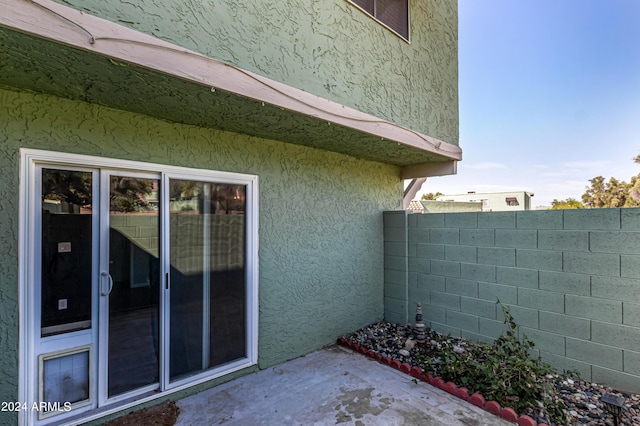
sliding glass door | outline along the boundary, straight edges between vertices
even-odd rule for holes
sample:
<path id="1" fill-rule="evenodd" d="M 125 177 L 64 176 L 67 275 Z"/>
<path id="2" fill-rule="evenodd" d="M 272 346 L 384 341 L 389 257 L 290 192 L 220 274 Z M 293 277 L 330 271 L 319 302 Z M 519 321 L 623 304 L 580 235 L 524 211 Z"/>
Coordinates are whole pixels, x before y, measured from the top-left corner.
<path id="1" fill-rule="evenodd" d="M 30 211 L 25 243 L 32 257 L 23 260 L 27 300 L 24 338 L 28 345 L 21 375 L 27 385 L 24 401 L 47 404 L 48 409 L 26 415 L 26 424 L 46 423 L 139 398 L 147 398 L 249 366 L 256 362 L 257 329 L 257 304 L 255 196 L 255 179 L 235 175 L 168 167 L 164 170 L 145 163 L 134 163 L 93 159 L 87 167 L 85 157 L 66 156 L 40 159 L 37 151 L 26 165 L 29 172 Z"/>
<path id="2" fill-rule="evenodd" d="M 207 370 L 213 367 L 242 358 L 246 353 L 246 246 L 245 236 L 246 222 L 246 185 L 178 179 L 170 179 L 169 225 L 170 291 L 169 307 L 170 327 L 170 377 L 172 381 Z"/>
<path id="3" fill-rule="evenodd" d="M 108 352 L 106 363 L 108 398 L 158 383 L 160 366 L 159 351 L 159 328 L 160 284 L 161 280 L 159 247 L 160 231 L 158 196 L 160 186 L 158 178 L 128 173 L 105 173 L 108 184 L 108 263 L 103 269 L 106 273 L 107 287 L 102 296 L 104 314 L 108 317 L 108 332 L 103 334 L 108 338 L 103 344 Z"/>

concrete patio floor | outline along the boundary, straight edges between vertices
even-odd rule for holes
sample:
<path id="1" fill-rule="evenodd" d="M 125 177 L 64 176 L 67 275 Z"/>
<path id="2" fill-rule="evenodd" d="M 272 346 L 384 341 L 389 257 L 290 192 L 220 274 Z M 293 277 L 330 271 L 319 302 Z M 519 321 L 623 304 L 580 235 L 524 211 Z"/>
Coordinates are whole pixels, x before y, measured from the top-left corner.
<path id="1" fill-rule="evenodd" d="M 176 402 L 180 410 L 176 426 L 225 424 L 230 425 L 409 425 L 431 426 L 440 425 L 454 426 L 459 425 L 497 426 L 514 425 L 428 384 L 421 382 L 415 383 L 412 377 L 362 355 L 338 346 L 331 346 L 308 355 L 234 380 Z"/>

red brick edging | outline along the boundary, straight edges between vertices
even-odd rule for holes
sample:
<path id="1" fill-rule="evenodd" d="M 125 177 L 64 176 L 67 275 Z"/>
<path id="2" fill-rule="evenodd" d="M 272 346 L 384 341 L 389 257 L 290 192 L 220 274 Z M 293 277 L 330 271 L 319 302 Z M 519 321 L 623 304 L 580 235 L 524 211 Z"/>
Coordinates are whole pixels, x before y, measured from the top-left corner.
<path id="1" fill-rule="evenodd" d="M 421 367 L 411 366 L 407 363 L 385 357 L 357 344 L 350 341 L 343 337 L 341 337 L 337 340 L 337 344 L 363 354 L 371 358 L 429 384 L 487 411 L 508 421 L 516 423 L 519 426 L 549 426 L 545 424 L 537 424 L 535 420 L 526 415 L 519 416 L 512 408 L 506 407 L 501 407 L 499 403 L 495 401 L 486 401 L 482 394 L 476 393 L 469 395 L 467 388 L 459 387 L 454 382 L 446 382 L 440 377 L 434 377 L 429 373 L 424 373 Z"/>

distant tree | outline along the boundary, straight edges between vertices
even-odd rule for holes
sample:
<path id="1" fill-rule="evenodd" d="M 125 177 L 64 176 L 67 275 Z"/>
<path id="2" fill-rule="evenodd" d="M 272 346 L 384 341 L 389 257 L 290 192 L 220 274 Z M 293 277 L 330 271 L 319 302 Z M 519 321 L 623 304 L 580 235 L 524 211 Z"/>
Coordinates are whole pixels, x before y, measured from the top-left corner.
<path id="1" fill-rule="evenodd" d="M 636 207 L 640 206 L 640 175 L 632 177 L 629 185 L 628 196 L 624 207 Z"/>
<path id="2" fill-rule="evenodd" d="M 585 207 L 581 202 L 573 198 L 568 198 L 564 200 L 560 200 L 554 199 L 551 204 L 552 204 L 551 210 L 575 209 L 584 209 Z"/>
<path id="3" fill-rule="evenodd" d="M 438 197 L 445 194 L 438 192 L 434 193 L 427 193 L 422 195 L 421 199 L 424 200 L 434 200 Z"/>
<path id="4" fill-rule="evenodd" d="M 631 178 L 631 181 L 629 187 L 629 198 L 627 199 L 627 203 L 626 207 L 633 207 L 640 206 L 640 174 Z M 640 163 L 640 154 L 633 158 L 635 163 Z"/>
<path id="5" fill-rule="evenodd" d="M 605 207 L 605 178 L 601 176 L 597 176 L 589 180 L 590 185 L 582 196 L 582 201 L 584 205 L 588 208 L 601 208 Z"/>
<path id="6" fill-rule="evenodd" d="M 626 203 L 628 195 L 629 185 L 624 181 L 620 181 L 613 177 L 611 177 L 609 181 L 606 185 L 605 194 L 605 206 L 614 208 L 617 207 L 623 207 Z"/>
<path id="7" fill-rule="evenodd" d="M 634 199 L 632 194 L 640 194 L 640 184 L 638 176 L 632 177 L 631 184 L 612 177 L 607 181 L 601 176 L 597 176 L 589 181 L 591 185 L 587 187 L 586 191 L 582 196 L 582 201 L 586 208 L 602 208 L 635 207 L 640 205 L 640 197 Z"/>
<path id="8" fill-rule="evenodd" d="M 586 191 L 582 196 L 582 203 L 576 200 L 569 198 L 566 200 L 553 200 L 552 205 L 552 209 L 578 208 L 606 208 L 629 207 L 640 207 L 640 174 L 631 178 L 630 183 L 611 177 L 607 182 L 603 176 L 597 176 L 589 180 L 590 185 L 586 187 Z M 632 159 L 633 161 L 640 164 L 640 155 L 638 155 Z M 580 203 L 582 207 L 578 206 Z"/>

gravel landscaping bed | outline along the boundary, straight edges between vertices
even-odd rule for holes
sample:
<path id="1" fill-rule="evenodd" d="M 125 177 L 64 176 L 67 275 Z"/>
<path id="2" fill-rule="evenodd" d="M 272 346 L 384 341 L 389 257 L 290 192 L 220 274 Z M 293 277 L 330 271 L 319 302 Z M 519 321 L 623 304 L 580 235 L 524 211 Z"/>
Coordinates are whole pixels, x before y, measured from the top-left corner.
<path id="1" fill-rule="evenodd" d="M 584 381 L 577 377 L 554 374 L 548 374 L 544 378 L 555 391 L 550 397 L 551 403 L 544 404 L 540 400 L 517 415 L 527 415 L 540 424 L 555 425 L 615 425 L 614 419 L 606 410 L 601 398 L 606 393 L 624 397 L 625 401 L 620 418 L 620 424 L 629 425 L 640 425 L 640 395 L 621 392 L 597 384 Z M 452 347 L 455 352 L 462 353 L 481 346 L 460 338 L 443 335 L 432 330 L 426 329 L 424 343 L 417 342 L 412 326 L 385 322 L 378 322 L 341 338 L 379 355 L 413 366 L 421 367 L 425 374 L 430 373 L 434 376 L 438 376 L 441 361 L 439 355 L 440 349 L 445 346 Z M 466 385 L 470 394 L 474 393 L 473 382 Z M 509 401 L 498 401 L 502 407 L 509 407 Z M 511 400 L 519 397 L 515 394 Z"/>

